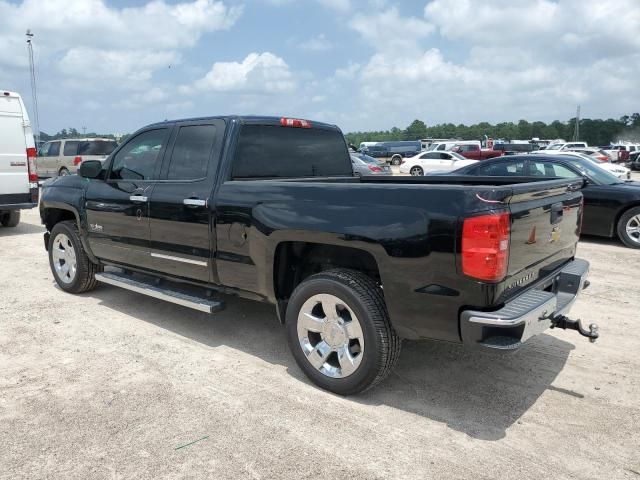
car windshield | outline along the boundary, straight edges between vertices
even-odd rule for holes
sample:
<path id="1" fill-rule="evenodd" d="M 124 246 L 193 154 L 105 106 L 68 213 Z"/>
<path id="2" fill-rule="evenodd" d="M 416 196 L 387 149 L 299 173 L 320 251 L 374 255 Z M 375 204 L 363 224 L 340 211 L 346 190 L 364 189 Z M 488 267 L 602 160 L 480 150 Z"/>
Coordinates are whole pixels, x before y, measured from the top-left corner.
<path id="1" fill-rule="evenodd" d="M 352 162 L 357 165 L 362 166 L 367 164 L 362 160 L 362 159 L 357 156 L 353 155 L 351 155 Z"/>
<path id="2" fill-rule="evenodd" d="M 448 152 L 454 159 L 461 160 L 466 160 L 466 158 L 458 153 L 456 152 Z"/>
<path id="3" fill-rule="evenodd" d="M 566 156 L 565 160 L 567 161 L 577 168 L 586 175 L 597 183 L 603 185 L 612 185 L 625 183 L 621 181 L 614 175 L 603 169 L 592 161 L 583 159 L 582 157 L 572 156 Z"/>

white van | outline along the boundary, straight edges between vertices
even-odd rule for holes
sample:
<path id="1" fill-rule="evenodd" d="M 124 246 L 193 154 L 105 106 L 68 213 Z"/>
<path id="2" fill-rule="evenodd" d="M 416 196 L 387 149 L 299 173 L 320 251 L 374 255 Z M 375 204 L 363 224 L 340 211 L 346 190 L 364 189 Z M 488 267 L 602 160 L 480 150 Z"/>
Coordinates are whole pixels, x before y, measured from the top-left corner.
<path id="1" fill-rule="evenodd" d="M 19 94 L 14 92 L 0 90 L 0 224 L 5 227 L 16 227 L 20 220 L 20 209 L 34 208 L 38 203 L 38 189 L 37 176 L 35 168 L 36 148 L 31 126 L 25 106 Z"/>

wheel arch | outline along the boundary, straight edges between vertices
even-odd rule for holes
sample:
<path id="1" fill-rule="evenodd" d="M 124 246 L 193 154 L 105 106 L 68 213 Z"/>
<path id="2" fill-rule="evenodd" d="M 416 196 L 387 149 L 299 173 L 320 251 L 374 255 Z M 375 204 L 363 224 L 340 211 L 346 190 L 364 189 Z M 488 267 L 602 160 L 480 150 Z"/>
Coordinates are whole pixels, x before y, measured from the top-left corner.
<path id="1" fill-rule="evenodd" d="M 281 323 L 285 323 L 285 313 L 290 295 L 299 284 L 311 275 L 336 268 L 346 268 L 362 272 L 378 283 L 381 283 L 380 270 L 378 262 L 372 253 L 361 248 L 331 244 L 302 241 L 282 241 L 276 246 L 274 258 L 273 273 L 273 285 L 279 319 Z"/>

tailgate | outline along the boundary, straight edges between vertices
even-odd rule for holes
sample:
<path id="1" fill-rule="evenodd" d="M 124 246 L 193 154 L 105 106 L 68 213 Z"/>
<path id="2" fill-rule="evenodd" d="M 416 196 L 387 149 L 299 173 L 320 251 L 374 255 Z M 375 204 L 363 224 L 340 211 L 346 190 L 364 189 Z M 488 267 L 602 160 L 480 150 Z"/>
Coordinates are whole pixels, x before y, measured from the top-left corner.
<path id="1" fill-rule="evenodd" d="M 513 195 L 509 202 L 512 219 L 508 273 L 510 277 L 517 276 L 523 279 L 520 286 L 538 278 L 541 269 L 560 265 L 574 256 L 576 245 L 579 239 L 582 210 L 582 181 L 566 181 L 562 182 L 557 181 L 547 182 L 536 182 L 513 185 Z"/>

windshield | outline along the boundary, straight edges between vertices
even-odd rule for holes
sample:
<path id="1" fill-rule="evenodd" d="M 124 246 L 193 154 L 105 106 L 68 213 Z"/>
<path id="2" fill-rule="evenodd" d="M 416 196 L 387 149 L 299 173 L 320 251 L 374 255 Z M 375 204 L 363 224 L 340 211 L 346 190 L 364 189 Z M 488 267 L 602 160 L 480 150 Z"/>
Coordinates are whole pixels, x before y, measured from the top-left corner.
<path id="1" fill-rule="evenodd" d="M 565 159 L 598 184 L 605 185 L 611 185 L 624 183 L 615 176 L 589 160 L 586 160 L 580 157 L 570 156 L 572 157 L 567 156 Z"/>
<path id="2" fill-rule="evenodd" d="M 560 149 L 562 146 L 562 144 L 552 144 L 547 147 L 546 150 L 560 150 Z"/>

